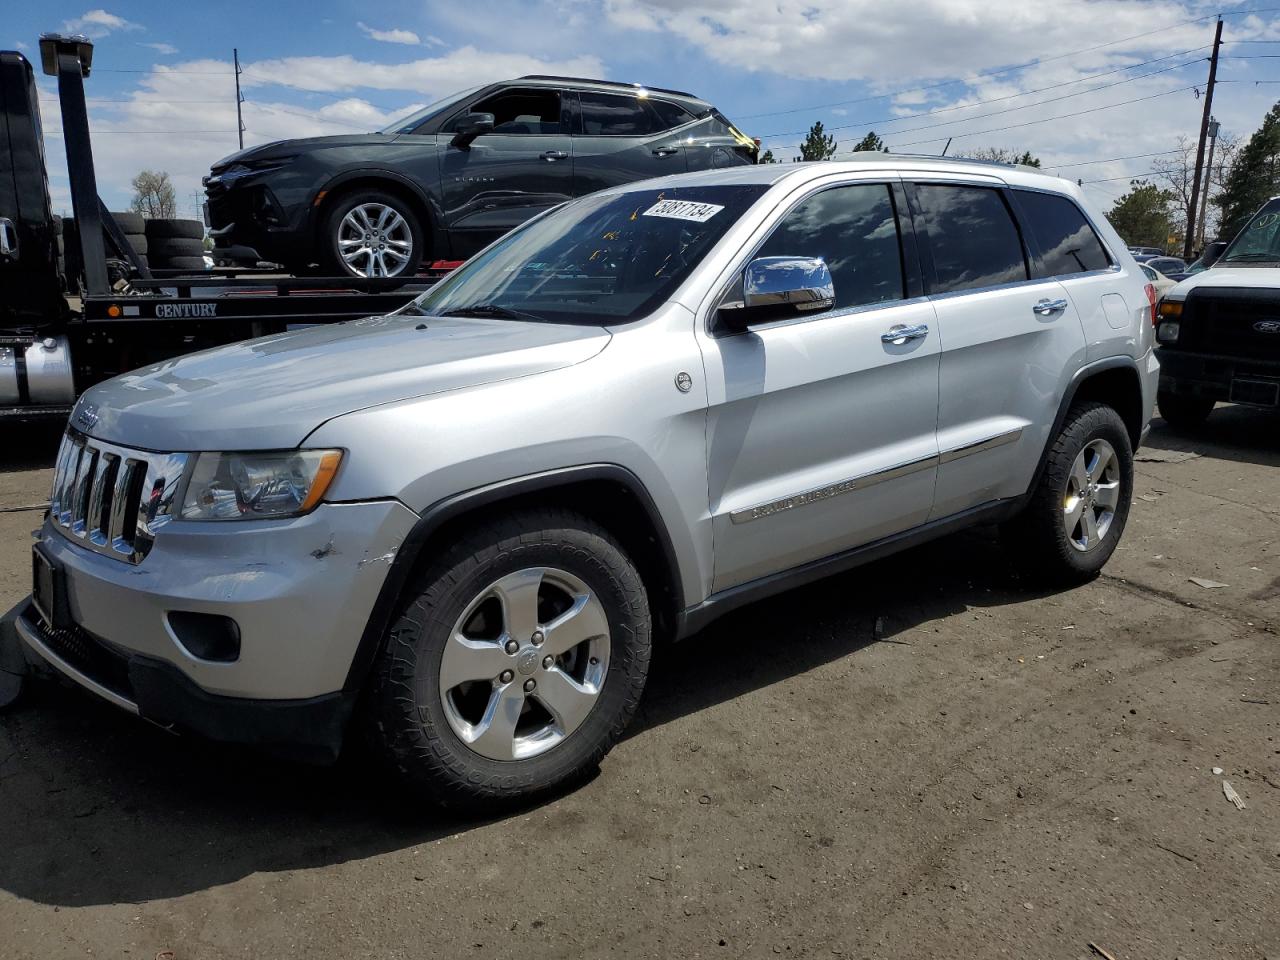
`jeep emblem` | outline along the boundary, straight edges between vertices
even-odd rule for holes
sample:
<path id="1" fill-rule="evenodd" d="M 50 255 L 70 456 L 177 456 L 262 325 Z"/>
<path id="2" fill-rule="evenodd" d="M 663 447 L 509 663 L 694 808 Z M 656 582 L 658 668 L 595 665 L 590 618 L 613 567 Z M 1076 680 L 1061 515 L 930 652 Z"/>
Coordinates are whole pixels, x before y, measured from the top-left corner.
<path id="1" fill-rule="evenodd" d="M 1253 329 L 1260 333 L 1264 333 L 1275 334 L 1280 333 L 1280 320 L 1272 319 L 1259 320 L 1253 324 Z"/>
<path id="2" fill-rule="evenodd" d="M 75 420 L 78 425 L 86 430 L 92 429 L 97 423 L 99 419 L 99 414 L 96 407 L 91 404 L 82 404 L 76 413 Z"/>

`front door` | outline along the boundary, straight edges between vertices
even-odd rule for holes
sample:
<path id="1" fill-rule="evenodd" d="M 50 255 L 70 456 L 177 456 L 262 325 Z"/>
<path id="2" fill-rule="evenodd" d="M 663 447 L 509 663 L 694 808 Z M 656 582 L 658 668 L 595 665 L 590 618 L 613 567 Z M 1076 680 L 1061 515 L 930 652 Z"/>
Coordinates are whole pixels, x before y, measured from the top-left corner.
<path id="1" fill-rule="evenodd" d="M 908 297 L 894 196 L 886 183 L 858 183 L 825 188 L 800 200 L 781 220 L 754 256 L 823 257 L 831 271 L 837 303 L 830 311 L 761 324 L 742 334 L 705 336 L 703 350 L 710 400 L 708 423 L 709 493 L 714 535 L 715 567 L 713 589 L 718 591 L 851 548 L 926 522 L 931 507 L 936 470 L 939 345 L 932 306 L 921 297 Z"/>
<path id="2" fill-rule="evenodd" d="M 570 199 L 573 193 L 573 142 L 569 134 L 563 92 L 546 88 L 510 88 L 467 106 L 437 135 L 445 212 L 456 256 L 466 257 L 539 212 Z M 495 117 L 495 128 L 464 146 L 452 145 L 453 128 L 466 113 L 491 113 Z"/>

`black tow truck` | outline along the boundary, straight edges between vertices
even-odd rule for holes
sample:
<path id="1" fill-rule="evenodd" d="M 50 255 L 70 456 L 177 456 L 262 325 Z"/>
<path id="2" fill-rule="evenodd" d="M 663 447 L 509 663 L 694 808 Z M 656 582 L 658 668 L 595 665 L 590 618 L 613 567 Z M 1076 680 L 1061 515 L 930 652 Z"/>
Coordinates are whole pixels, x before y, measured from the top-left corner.
<path id="1" fill-rule="evenodd" d="M 66 418 L 78 394 L 95 383 L 131 369 L 209 347 L 282 331 L 292 325 L 335 322 L 388 313 L 411 300 L 440 276 L 440 268 L 405 278 L 298 278 L 230 271 L 159 270 L 148 267 L 98 196 L 84 89 L 92 67 L 93 45 L 86 37 L 46 34 L 38 42 L 42 71 L 57 78 L 74 217 L 61 222 L 52 212 L 35 73 L 31 64 L 19 51 L 0 51 L 0 421 Z"/>

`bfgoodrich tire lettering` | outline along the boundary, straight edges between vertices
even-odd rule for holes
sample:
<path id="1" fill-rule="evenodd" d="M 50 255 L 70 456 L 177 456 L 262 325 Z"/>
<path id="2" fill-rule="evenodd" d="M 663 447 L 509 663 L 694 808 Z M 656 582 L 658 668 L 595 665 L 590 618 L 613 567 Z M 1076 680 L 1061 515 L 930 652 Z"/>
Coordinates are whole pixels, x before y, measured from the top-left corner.
<path id="1" fill-rule="evenodd" d="M 646 679 L 650 654 L 650 614 L 645 589 L 634 566 L 609 533 L 585 517 L 563 510 L 522 511 L 482 524 L 451 545 L 407 590 L 405 604 L 389 628 L 373 672 L 366 702 L 366 724 L 374 749 L 405 782 L 432 801 L 448 807 L 524 800 L 572 783 L 592 771 L 625 730 L 634 713 Z M 591 685 L 588 660 L 597 667 L 598 694 L 565 736 L 539 741 L 537 731 L 557 726 L 544 721 L 538 683 L 550 684 L 562 667 Z M 583 588 L 596 600 L 607 629 L 607 639 L 597 630 L 573 649 L 582 660 L 541 669 L 556 650 L 551 638 L 556 623 L 564 622 L 565 607 L 546 606 Z M 529 639 L 508 628 L 501 603 L 486 598 L 497 584 L 516 581 L 547 570 L 547 586 L 538 589 L 538 627 L 525 627 Z M 494 715 L 504 703 L 515 704 L 525 690 L 531 690 L 520 723 L 534 735 L 509 753 L 473 737 L 467 723 L 479 714 Z M 459 719 L 468 708 L 443 690 L 457 679 L 446 676 L 449 648 L 461 633 L 483 650 L 484 664 L 469 689 L 457 688 L 478 713 Z M 490 603 L 492 623 L 460 627 L 465 617 Z"/>
<path id="2" fill-rule="evenodd" d="M 1041 479 L 1024 511 L 1001 528 L 1007 543 L 1019 558 L 1020 566 L 1042 581 L 1063 585 L 1085 582 L 1097 575 L 1114 551 L 1127 521 L 1133 486 L 1133 454 L 1128 431 L 1114 408 L 1098 402 L 1083 402 L 1071 408 L 1058 436 L 1053 441 Z"/>

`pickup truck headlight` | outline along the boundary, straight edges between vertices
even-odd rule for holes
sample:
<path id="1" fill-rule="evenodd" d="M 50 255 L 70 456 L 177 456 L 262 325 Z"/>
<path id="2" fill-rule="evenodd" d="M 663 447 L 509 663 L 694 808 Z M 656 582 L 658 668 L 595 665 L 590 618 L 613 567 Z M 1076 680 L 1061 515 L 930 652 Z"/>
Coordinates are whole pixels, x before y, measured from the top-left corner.
<path id="1" fill-rule="evenodd" d="M 1177 321 L 1163 320 L 1157 328 L 1157 340 L 1162 343 L 1171 343 L 1177 341 L 1180 333 L 1180 323 Z"/>
<path id="2" fill-rule="evenodd" d="M 307 513 L 320 502 L 335 476 L 342 457 L 341 450 L 288 450 L 282 451 L 234 453 L 199 453 L 183 499 L 181 518 L 185 520 L 226 520 L 283 518 Z"/>

